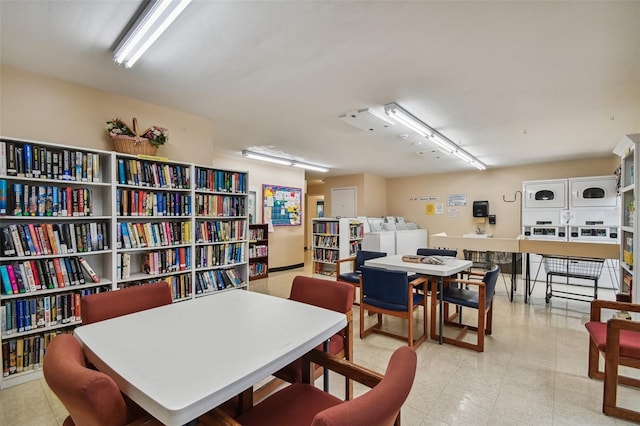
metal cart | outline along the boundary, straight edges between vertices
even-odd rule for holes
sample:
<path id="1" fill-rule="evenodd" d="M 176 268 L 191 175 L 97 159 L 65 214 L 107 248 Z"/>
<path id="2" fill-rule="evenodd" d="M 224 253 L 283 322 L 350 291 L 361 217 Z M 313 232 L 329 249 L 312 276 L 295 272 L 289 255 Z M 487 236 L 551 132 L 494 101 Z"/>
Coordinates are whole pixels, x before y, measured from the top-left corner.
<path id="1" fill-rule="evenodd" d="M 543 262 L 546 272 L 546 293 L 545 300 L 547 304 L 553 296 L 562 298 L 588 302 L 593 299 L 597 299 L 598 283 L 603 267 L 604 259 L 593 258 L 544 255 Z M 570 283 L 569 278 L 593 281 L 593 297 L 587 294 L 561 290 L 553 290 L 553 277 L 566 277 L 566 285 L 585 286 L 584 284 L 576 283 Z"/>
<path id="2" fill-rule="evenodd" d="M 469 260 L 473 262 L 472 268 L 480 268 L 486 270 L 492 269 L 491 254 L 493 253 L 489 251 L 479 251 L 467 250 L 463 250 L 465 260 Z"/>

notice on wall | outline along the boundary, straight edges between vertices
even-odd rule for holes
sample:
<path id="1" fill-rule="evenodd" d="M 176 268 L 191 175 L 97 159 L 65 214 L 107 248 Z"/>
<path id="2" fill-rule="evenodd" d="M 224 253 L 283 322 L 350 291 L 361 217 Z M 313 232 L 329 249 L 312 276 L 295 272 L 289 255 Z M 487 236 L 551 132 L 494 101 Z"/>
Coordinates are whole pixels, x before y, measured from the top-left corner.
<path id="1" fill-rule="evenodd" d="M 302 196 L 302 190 L 299 188 L 295 188 L 264 184 L 263 187 L 263 219 L 272 226 L 299 226 L 302 222 L 301 202 Z"/>
<path id="2" fill-rule="evenodd" d="M 433 203 L 427 203 L 425 206 L 425 215 L 435 215 L 435 204 Z"/>
<path id="3" fill-rule="evenodd" d="M 466 206 L 467 204 L 467 195 L 465 194 L 447 194 L 447 205 L 450 206 Z"/>
<path id="4" fill-rule="evenodd" d="M 456 218 L 460 216 L 460 210 L 456 208 L 451 208 L 447 209 L 447 217 L 452 218 Z"/>

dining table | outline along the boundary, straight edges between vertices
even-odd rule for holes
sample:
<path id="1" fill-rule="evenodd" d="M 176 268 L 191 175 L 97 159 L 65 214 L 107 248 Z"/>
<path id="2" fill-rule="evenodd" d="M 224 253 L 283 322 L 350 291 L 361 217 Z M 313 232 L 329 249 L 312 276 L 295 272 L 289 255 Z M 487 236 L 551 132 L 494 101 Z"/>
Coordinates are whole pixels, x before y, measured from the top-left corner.
<path id="1" fill-rule="evenodd" d="M 237 395 L 245 393 L 256 384 L 323 343 L 347 325 L 346 316 L 341 313 L 278 297 L 240 289 L 235 289 L 180 302 L 78 327 L 73 331 L 83 347 L 86 358 L 97 368 L 114 379 L 121 391 L 161 422 L 170 426 L 187 424 Z"/>

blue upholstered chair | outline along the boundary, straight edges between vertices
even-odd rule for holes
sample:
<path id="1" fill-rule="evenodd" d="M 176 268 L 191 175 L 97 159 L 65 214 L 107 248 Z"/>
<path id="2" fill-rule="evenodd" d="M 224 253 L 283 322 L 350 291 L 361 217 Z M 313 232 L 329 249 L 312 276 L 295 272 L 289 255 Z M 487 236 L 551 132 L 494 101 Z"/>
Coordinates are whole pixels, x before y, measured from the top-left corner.
<path id="1" fill-rule="evenodd" d="M 361 271 L 360 312 L 360 337 L 364 338 L 373 332 L 408 341 L 408 345 L 415 348 L 427 339 L 427 312 L 426 295 L 414 291 L 415 286 L 425 283 L 426 278 L 422 277 L 410 282 L 406 272 L 362 266 Z M 382 329 L 382 315 L 389 315 L 408 320 L 408 332 L 407 336 L 395 333 Z M 418 339 L 414 339 L 414 318 L 413 313 L 420 307 L 424 308 L 422 317 L 423 329 L 422 335 Z M 377 322 L 365 329 L 365 311 L 377 314 Z"/>
<path id="2" fill-rule="evenodd" d="M 438 293 L 437 288 L 433 286 L 431 292 L 432 296 L 431 303 L 431 338 L 437 341 L 440 337 L 436 330 L 436 317 L 438 301 L 442 298 L 444 305 L 443 311 L 444 315 L 444 325 L 453 326 L 464 329 L 456 338 L 443 337 L 443 342 L 483 352 L 484 348 L 484 336 L 492 334 L 492 310 L 496 284 L 501 269 L 497 266 L 483 275 L 469 272 L 469 276 L 478 275 L 482 276 L 482 280 L 466 279 L 454 279 L 448 278 L 444 280 L 442 295 Z M 477 321 L 475 325 L 466 324 L 462 322 L 462 307 L 477 309 Z M 468 330 L 476 331 L 477 339 L 475 344 L 463 340 L 465 335 Z M 449 304 L 457 305 L 456 312 L 449 316 Z"/>
<path id="3" fill-rule="evenodd" d="M 342 282 L 349 283 L 356 287 L 360 287 L 360 269 L 364 264 L 365 261 L 376 258 L 385 257 L 388 253 L 374 251 L 358 250 L 354 256 L 348 258 L 340 259 L 336 262 L 336 280 Z M 354 304 L 358 305 L 355 292 L 354 293 Z"/>

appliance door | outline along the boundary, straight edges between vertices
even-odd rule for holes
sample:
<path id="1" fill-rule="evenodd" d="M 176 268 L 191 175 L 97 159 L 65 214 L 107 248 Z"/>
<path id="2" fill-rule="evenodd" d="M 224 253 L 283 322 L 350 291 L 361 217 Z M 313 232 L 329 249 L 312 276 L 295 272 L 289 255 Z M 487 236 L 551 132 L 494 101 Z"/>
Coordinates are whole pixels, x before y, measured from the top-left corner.
<path id="1" fill-rule="evenodd" d="M 567 199 L 566 195 L 567 187 L 567 180 L 533 181 L 523 182 L 523 203 L 525 209 L 536 208 L 558 208 L 562 209 L 567 207 Z"/>
<path id="2" fill-rule="evenodd" d="M 618 204 L 618 200 L 616 184 L 616 177 L 612 175 L 599 177 L 569 179 L 570 193 L 570 208 L 577 207 L 616 207 Z"/>

